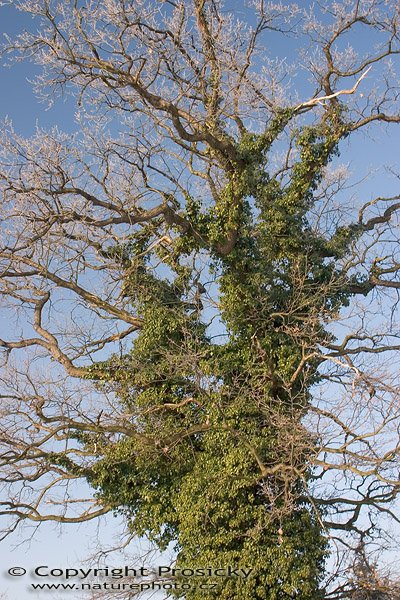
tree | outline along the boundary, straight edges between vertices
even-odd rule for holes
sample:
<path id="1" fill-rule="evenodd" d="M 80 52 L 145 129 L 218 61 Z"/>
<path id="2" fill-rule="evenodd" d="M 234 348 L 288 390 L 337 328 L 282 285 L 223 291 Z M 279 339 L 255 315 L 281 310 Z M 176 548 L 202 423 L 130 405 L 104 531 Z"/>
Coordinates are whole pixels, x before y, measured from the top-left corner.
<path id="1" fill-rule="evenodd" d="M 398 12 L 391 2 L 376 0 L 321 2 L 315 8 L 254 0 L 244 10 L 247 22 L 238 21 L 234 4 L 203 0 L 165 2 L 17 0 L 14 6 L 37 17 L 41 30 L 25 33 L 4 46 L 18 60 L 29 58 L 43 67 L 36 89 L 50 100 L 61 91 L 74 95 L 80 109 L 80 133 L 70 136 L 53 129 L 25 140 L 7 123 L 2 138 L 1 173 L 3 216 L 1 251 L 4 310 L 16 311 L 19 335 L 0 341 L 7 360 L 3 376 L 3 481 L 10 490 L 3 511 L 17 520 L 78 522 L 112 511 L 124 513 L 132 533 L 147 536 L 162 548 L 172 542 L 177 546 L 177 585 L 185 581 L 178 569 L 231 565 L 252 569 L 251 577 L 219 577 L 218 598 L 305 599 L 353 597 L 341 578 L 323 582 L 329 549 L 340 543 L 346 551 L 382 537 L 382 516 L 398 520 L 394 504 L 399 490 L 399 408 L 392 354 L 399 349 L 395 325 L 370 316 L 383 297 L 386 314 L 394 314 L 399 286 L 395 226 L 400 206 L 398 194 L 352 198 L 337 157 L 341 147 L 370 126 L 400 123 L 393 59 L 399 54 Z M 264 54 L 267 39 L 301 40 L 306 51 L 302 59 L 313 82 L 294 89 L 284 81 L 289 66 Z M 96 494 L 78 515 L 83 499 L 71 499 L 74 480 L 84 478 Z M 348 35 L 363 30 L 373 43 L 359 52 L 347 45 Z M 174 591 L 189 600 L 215 597 L 213 590 Z M 23 348 L 27 364 L 12 356 Z M 49 512 L 46 501 L 61 507 L 59 512 Z"/>

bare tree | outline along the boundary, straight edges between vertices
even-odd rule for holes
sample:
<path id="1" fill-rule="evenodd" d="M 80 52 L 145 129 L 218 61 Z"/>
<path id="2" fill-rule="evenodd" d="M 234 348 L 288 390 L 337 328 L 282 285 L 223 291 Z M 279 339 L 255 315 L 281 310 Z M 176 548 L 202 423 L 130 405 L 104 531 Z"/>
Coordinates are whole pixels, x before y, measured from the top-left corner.
<path id="1" fill-rule="evenodd" d="M 369 196 L 362 185 L 359 195 L 335 156 L 343 141 L 374 124 L 384 126 L 400 123 L 398 96 L 399 13 L 394 3 L 377 0 L 322 2 L 313 7 L 258 1 L 248 2 L 249 22 L 239 22 L 233 6 L 211 1 L 171 2 L 87 1 L 83 7 L 75 2 L 17 0 L 14 7 L 34 15 L 40 22 L 40 32 L 26 32 L 5 44 L 4 55 L 36 61 L 43 69 L 36 82 L 36 91 L 51 102 L 61 93 L 73 93 L 80 109 L 80 133 L 69 136 L 55 129 L 24 139 L 6 122 L 2 134 L 0 156 L 2 203 L 1 240 L 1 294 L 5 317 L 13 323 L 15 335 L 2 334 L 4 368 L 1 377 L 2 409 L 1 441 L 2 481 L 8 493 L 1 513 L 16 517 L 6 535 L 21 521 L 81 522 L 116 509 L 102 497 L 77 498 L 73 493 L 76 480 L 92 480 L 94 466 L 123 439 L 134 440 L 141 454 L 172 461 L 176 448 L 219 430 L 247 448 L 265 504 L 281 523 L 299 501 L 307 502 L 331 546 L 354 552 L 368 539 L 391 543 L 384 532 L 386 520 L 400 521 L 396 503 L 399 490 L 399 398 L 395 357 L 400 345 L 396 313 L 399 287 L 398 224 L 400 197 L 397 192 Z M 159 360 L 187 378 L 179 402 L 156 398 L 151 406 L 120 403 L 128 394 L 130 372 L 142 367 L 127 356 L 151 318 L 142 301 L 148 285 L 152 289 L 148 303 L 160 298 L 185 318 L 179 338 L 160 350 Z M 215 352 L 229 336 L 247 328 L 252 367 L 247 376 L 238 370 L 230 372 L 223 402 L 214 400 L 221 389 L 221 377 L 204 367 L 211 349 L 199 342 L 190 322 L 202 322 L 209 338 L 216 335 Z M 250 397 L 257 407 L 260 425 L 274 431 L 275 458 L 268 460 L 243 426 L 233 427 L 227 406 L 237 397 Z M 268 37 L 301 40 L 303 73 L 264 52 Z M 272 284 L 261 278 L 250 301 L 239 286 L 253 271 L 244 254 L 244 244 L 258 244 Z M 342 562 L 326 588 L 326 598 L 351 598 L 347 562 Z M 294 354 L 277 359 L 260 334 L 266 327 L 277 332 Z M 346 45 L 361 30 L 374 41 L 365 51 Z M 400 176 L 387 172 L 390 188 Z M 285 528 L 278 528 L 278 545 L 285 536 Z M 175 426 L 162 430 L 170 416 Z M 145 417 L 154 429 L 140 426 Z M 296 83 L 309 77 L 312 85 Z"/>

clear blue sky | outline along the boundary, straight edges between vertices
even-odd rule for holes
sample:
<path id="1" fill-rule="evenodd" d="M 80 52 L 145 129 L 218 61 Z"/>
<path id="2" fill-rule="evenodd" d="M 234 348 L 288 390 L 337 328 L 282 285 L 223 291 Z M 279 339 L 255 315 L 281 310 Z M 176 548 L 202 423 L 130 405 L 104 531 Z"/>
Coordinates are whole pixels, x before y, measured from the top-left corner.
<path id="1" fill-rule="evenodd" d="M 22 577 L 12 577 L 6 574 L 8 569 L 15 566 L 24 567 L 29 571 L 37 565 L 51 565 L 55 567 L 87 567 L 85 560 L 95 551 L 97 536 L 105 546 L 115 546 L 122 531 L 122 527 L 119 520 L 111 516 L 102 518 L 100 522 L 92 522 L 62 527 L 49 523 L 42 524 L 39 529 L 26 528 L 0 543 L 0 592 L 7 592 L 7 600 L 31 600 L 44 597 L 53 600 L 60 597 L 57 592 L 46 592 L 36 593 L 29 589 L 29 583 L 37 581 L 28 576 Z M 71 101 L 60 100 L 50 110 L 34 96 L 30 82 L 37 70 L 33 64 L 21 63 L 8 68 L 0 65 L 0 122 L 7 117 L 11 119 L 17 132 L 29 137 L 38 125 L 43 128 L 57 126 L 64 131 L 71 132 L 77 129 L 74 118 L 75 107 Z M 12 35 L 32 27 L 33 20 L 30 16 L 16 11 L 12 6 L 0 7 L 0 32 Z M 5 319 L 0 314 L 0 329 L 3 337 L 12 336 Z M 116 556 L 107 564 L 117 567 L 127 564 L 123 557 Z M 63 597 L 69 600 L 82 600 L 82 593 L 64 592 Z M 136 545 L 132 546 L 132 555 L 137 550 Z M 87 489 L 82 494 L 87 496 Z"/>
<path id="2" fill-rule="evenodd" d="M 3 67 L 6 59 L 3 59 L 0 72 L 0 119 L 3 120 L 6 116 L 12 119 L 18 132 L 28 136 L 32 134 L 37 123 L 42 127 L 49 127 L 57 125 L 61 130 L 70 131 L 75 129 L 74 120 L 74 108 L 72 102 L 61 101 L 56 103 L 49 111 L 45 104 L 38 101 L 33 92 L 30 80 L 40 71 L 35 65 L 24 62 L 15 64 L 10 68 Z M 3 43 L 3 35 L 7 34 L 11 36 L 32 28 L 34 21 L 31 16 L 17 11 L 11 6 L 0 6 L 0 29 Z"/>

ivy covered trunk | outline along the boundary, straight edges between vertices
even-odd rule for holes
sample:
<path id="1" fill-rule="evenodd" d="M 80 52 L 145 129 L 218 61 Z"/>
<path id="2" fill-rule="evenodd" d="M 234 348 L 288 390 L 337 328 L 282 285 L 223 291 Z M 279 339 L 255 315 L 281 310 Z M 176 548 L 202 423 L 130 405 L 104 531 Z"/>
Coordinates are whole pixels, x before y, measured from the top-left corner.
<path id="1" fill-rule="evenodd" d="M 138 437 L 125 437 L 113 445 L 106 443 L 90 481 L 103 499 L 128 516 L 132 530 L 156 541 L 163 548 L 174 541 L 177 551 L 176 569 L 217 568 L 251 568 L 250 576 L 211 577 L 208 581 L 218 583 L 216 590 L 196 589 L 182 593 L 188 600 L 206 598 L 282 600 L 288 598 L 307 600 L 320 598 L 319 584 L 326 554 L 326 539 L 318 514 L 306 491 L 311 474 L 310 461 L 316 451 L 315 440 L 303 423 L 308 411 L 310 387 L 318 381 L 318 345 L 329 337 L 321 322 L 347 302 L 346 284 L 333 259 L 348 239 L 326 242 L 312 231 L 306 217 L 323 169 L 335 151 L 345 127 L 334 119 L 322 127 L 305 127 L 297 136 L 300 158 L 285 189 L 268 175 L 268 148 L 289 117 L 284 111 L 264 136 L 245 136 L 236 151 L 240 159 L 227 173 L 228 181 L 219 202 L 211 209 L 188 202 L 183 217 L 197 233 L 175 240 L 173 251 L 155 251 L 164 267 L 153 267 L 153 255 L 143 252 L 155 230 L 143 228 L 128 247 L 114 249 L 128 264 L 125 291 L 144 324 L 131 352 L 121 359 L 114 358 L 91 369 L 93 376 L 111 382 L 135 425 Z M 202 296 L 207 292 L 199 274 L 214 282 L 217 326 L 211 327 L 210 314 L 204 314 Z M 223 250 L 234 231 L 235 246 L 225 257 Z M 211 240 L 211 249 L 205 251 L 200 242 L 203 235 Z M 176 582 L 188 581 L 177 572 Z"/>
<path id="2" fill-rule="evenodd" d="M 399 333 L 393 326 L 400 285 L 399 239 L 394 226 L 400 213 L 398 187 L 386 188 L 374 147 L 377 178 L 369 189 L 358 155 L 354 175 L 343 164 L 330 164 L 345 141 L 356 139 L 355 152 L 363 151 L 357 133 L 371 126 L 400 124 L 396 61 L 399 51 L 399 8 L 388 0 L 325 0 L 313 3 L 213 0 L 12 0 L 0 8 L 26 17 L 26 31 L 5 40 L 2 56 L 35 61 L 41 68 L 35 88 L 52 102 L 60 91 L 75 97 L 79 118 L 70 122 L 71 134 L 38 128 L 29 140 L 18 134 L 7 120 L 2 131 L 0 149 L 0 297 L 16 333 L 0 341 L 4 362 L 0 376 L 0 464 L 7 495 L 0 512 L 10 519 L 6 535 L 21 521 L 79 523 L 112 512 L 123 514 L 133 535 L 150 538 L 160 549 L 175 548 L 176 561 L 171 594 L 189 600 L 310 600 L 351 598 L 358 586 L 377 594 L 389 586 L 369 566 L 368 543 L 378 541 L 387 550 L 385 518 L 400 522 L 393 506 L 400 493 L 400 405 L 392 358 L 399 349 Z M 75 480 L 84 478 L 96 495 L 86 500 L 70 498 Z M 342 554 L 327 577 L 332 538 Z M 385 170 L 397 186 L 399 174 Z M 24 352 L 24 368 L 13 356 Z"/>

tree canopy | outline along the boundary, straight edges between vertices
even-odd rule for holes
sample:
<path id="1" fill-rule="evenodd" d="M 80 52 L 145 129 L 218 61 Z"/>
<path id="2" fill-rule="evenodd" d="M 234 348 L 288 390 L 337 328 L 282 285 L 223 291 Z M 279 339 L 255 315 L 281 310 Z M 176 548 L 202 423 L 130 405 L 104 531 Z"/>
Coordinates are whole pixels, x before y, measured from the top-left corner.
<path id="1" fill-rule="evenodd" d="M 0 152 L 1 222 L 1 294 L 6 315 L 16 315 L 16 337 L 0 340 L 5 359 L 2 377 L 2 480 L 9 493 L 2 510 L 16 520 L 78 522 L 109 512 L 124 514 L 132 534 L 148 537 L 162 549 L 174 544 L 177 569 L 233 565 L 253 569 L 250 578 L 228 577 L 219 579 L 217 592 L 195 589 L 173 593 L 188 600 L 204 598 L 298 600 L 373 598 L 396 598 L 396 585 L 367 562 L 369 542 L 382 541 L 385 519 L 399 520 L 395 502 L 399 491 L 399 401 L 393 355 L 400 347 L 395 316 L 400 285 L 396 227 L 400 207 L 399 194 L 384 192 L 399 176 L 389 171 L 378 195 L 354 191 L 338 156 L 372 126 L 395 127 L 400 121 L 398 97 L 399 12 L 394 3 L 377 0 L 321 1 L 314 6 L 252 0 L 239 9 L 236 3 L 207 0 L 175 1 L 15 0 L 15 8 L 35 15 L 39 27 L 6 42 L 2 53 L 16 60 L 32 60 L 41 66 L 35 89 L 51 103 L 62 93 L 77 99 L 79 130 L 70 136 L 55 128 L 24 139 L 6 122 Z M 68 501 L 76 479 L 85 479 L 95 492 L 87 504 Z M 340 547 L 347 557 L 331 575 L 328 557 Z M 297 57 L 294 67 L 281 54 L 282 43 Z M 44 504 L 54 493 L 61 512 L 51 512 Z"/>

